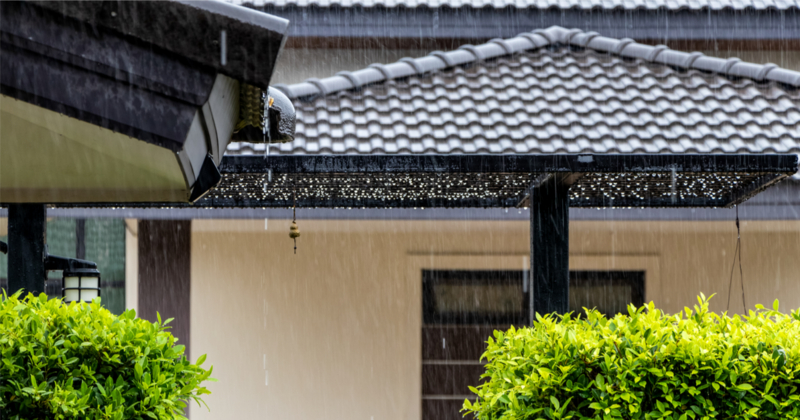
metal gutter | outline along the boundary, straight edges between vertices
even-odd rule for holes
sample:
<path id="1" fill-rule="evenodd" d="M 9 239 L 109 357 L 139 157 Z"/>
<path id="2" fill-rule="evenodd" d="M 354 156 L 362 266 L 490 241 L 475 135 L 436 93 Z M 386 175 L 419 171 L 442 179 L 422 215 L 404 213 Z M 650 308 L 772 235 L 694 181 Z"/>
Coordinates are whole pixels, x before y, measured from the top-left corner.
<path id="1" fill-rule="evenodd" d="M 613 38 L 629 38 L 662 42 L 686 40 L 800 40 L 800 10 L 612 10 L 481 8 L 439 8 L 335 7 L 279 7 L 264 5 L 260 10 L 292 21 L 289 36 L 297 38 L 330 37 L 363 39 L 382 38 L 420 40 L 425 39 L 475 39 L 508 38 L 533 29 L 560 26 L 567 28 L 580 28 L 585 31 L 596 31 Z"/>

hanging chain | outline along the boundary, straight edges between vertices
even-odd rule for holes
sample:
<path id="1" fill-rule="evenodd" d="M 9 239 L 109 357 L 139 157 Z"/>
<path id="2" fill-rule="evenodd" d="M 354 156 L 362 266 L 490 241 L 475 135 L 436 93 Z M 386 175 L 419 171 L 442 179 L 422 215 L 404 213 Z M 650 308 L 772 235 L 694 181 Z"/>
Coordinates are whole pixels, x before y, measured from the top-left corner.
<path id="1" fill-rule="evenodd" d="M 296 184 L 293 188 L 293 216 L 292 225 L 296 227 Z M 294 254 L 296 254 L 297 247 L 296 244 L 296 237 L 293 237 L 294 243 Z"/>
<path id="2" fill-rule="evenodd" d="M 735 223 L 737 230 L 737 242 L 734 254 L 734 258 L 732 264 L 729 285 L 729 289 L 727 309 L 726 311 L 730 311 L 730 302 L 732 287 L 733 276 L 736 262 L 738 258 L 740 275 L 742 299 L 745 314 L 747 314 L 747 308 L 745 296 L 741 254 L 741 245 L 740 222 L 739 218 L 738 205 L 736 207 L 736 219 Z"/>
<path id="3" fill-rule="evenodd" d="M 289 236 L 293 239 L 294 243 L 294 254 L 296 254 L 297 247 L 296 242 L 296 238 L 300 236 L 299 228 L 296 223 L 296 181 L 293 185 L 292 197 L 293 199 L 293 204 L 292 208 L 293 214 L 292 222 L 290 226 L 290 231 Z"/>

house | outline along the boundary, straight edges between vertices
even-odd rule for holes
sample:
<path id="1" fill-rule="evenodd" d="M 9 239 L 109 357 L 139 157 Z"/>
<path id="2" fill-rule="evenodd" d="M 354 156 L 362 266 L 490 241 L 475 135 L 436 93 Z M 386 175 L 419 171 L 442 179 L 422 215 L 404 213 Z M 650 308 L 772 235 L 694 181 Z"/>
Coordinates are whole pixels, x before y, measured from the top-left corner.
<path id="1" fill-rule="evenodd" d="M 209 219 L 184 222 L 182 239 L 191 243 L 189 278 L 192 352 L 208 353 L 220 383 L 237 385 L 212 387 L 211 413 L 195 409 L 194 418 L 271 416 L 277 418 L 459 418 L 458 408 L 479 376 L 482 343 L 493 328 L 514 322 L 513 311 L 493 318 L 463 298 L 481 296 L 484 303 L 519 295 L 529 266 L 528 217 L 526 208 L 494 209 L 365 209 L 297 210 L 301 232 L 296 256 L 287 235 L 291 210 L 253 210 L 227 214 L 232 220 Z M 267 155 L 301 154 L 740 153 L 800 153 L 800 73 L 772 66 L 708 57 L 553 26 L 510 38 L 278 87 L 294 102 L 298 119 L 296 142 L 269 147 L 231 143 L 227 153 Z M 570 254 L 572 305 L 599 305 L 614 313 L 627 302 L 651 301 L 670 312 L 679 311 L 700 293 L 717 294 L 712 309 L 735 311 L 779 298 L 788 308 L 800 305 L 799 265 L 795 257 L 800 241 L 798 182 L 790 181 L 740 207 L 743 279 L 731 273 L 737 242 L 736 209 L 571 210 Z M 433 303 L 459 309 L 456 321 L 431 309 Z M 481 292 L 468 288 L 476 283 L 508 286 Z M 138 224 L 152 230 L 154 221 Z M 494 303 L 507 309 L 507 299 Z"/>
<path id="2" fill-rule="evenodd" d="M 283 17 L 291 13 L 295 38 L 282 53 L 274 80 L 298 109 L 297 140 L 280 146 L 230 144 L 227 154 L 525 153 L 800 153 L 800 126 L 796 2 L 642 3 L 518 3 L 384 4 L 249 4 Z M 460 418 L 457 410 L 479 377 L 481 345 L 492 329 L 514 322 L 513 296 L 519 296 L 529 267 L 529 216 L 526 208 L 495 209 L 325 209 L 296 211 L 301 233 L 296 256 L 288 233 L 291 209 L 162 210 L 58 209 L 53 214 L 66 217 L 126 217 L 126 280 L 126 305 L 172 317 L 193 357 L 207 352 L 220 383 L 211 385 L 210 410 L 193 408 L 192 418 L 290 418 L 437 419 Z M 797 182 L 786 182 L 740 206 L 743 279 L 731 274 L 737 236 L 735 209 L 571 209 L 570 264 L 575 282 L 573 304 L 599 305 L 612 312 L 627 302 L 653 301 L 668 311 L 679 311 L 699 293 L 717 293 L 712 309 L 738 311 L 779 298 L 785 307 L 799 307 L 800 189 Z M 430 302 L 456 307 L 460 324 L 444 323 Z M 481 296 L 501 315 L 493 318 L 463 298 Z M 483 282 L 504 286 L 480 293 L 466 285 Z M 700 50 L 716 59 L 674 50 Z M 720 30 L 719 38 L 705 26 L 709 20 Z M 673 50 L 650 46 L 666 42 Z"/>

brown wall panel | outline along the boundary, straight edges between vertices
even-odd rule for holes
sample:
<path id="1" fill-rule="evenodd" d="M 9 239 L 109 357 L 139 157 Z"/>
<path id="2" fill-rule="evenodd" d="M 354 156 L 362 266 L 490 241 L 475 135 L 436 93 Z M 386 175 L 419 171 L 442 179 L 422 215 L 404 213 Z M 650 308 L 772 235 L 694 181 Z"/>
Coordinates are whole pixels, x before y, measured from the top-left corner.
<path id="1" fill-rule="evenodd" d="M 183 220 L 140 220 L 138 226 L 139 281 L 138 286 L 138 317 L 152 321 L 156 321 L 158 312 L 163 320 L 173 318 L 170 332 L 179 339 L 179 343 L 186 346 L 186 354 L 189 355 L 190 334 L 191 250 L 191 221 Z"/>
<path id="2" fill-rule="evenodd" d="M 422 400 L 422 418 L 426 420 L 471 420 L 475 418 L 472 414 L 466 416 L 460 411 L 463 406 L 463 400 Z"/>
<path id="3" fill-rule="evenodd" d="M 481 376 L 485 371 L 484 365 L 474 364 L 468 365 L 464 364 L 452 365 L 423 364 L 422 369 L 422 391 L 423 395 L 473 395 L 468 386 L 476 386 L 481 383 Z"/>
<path id="4" fill-rule="evenodd" d="M 495 330 L 507 330 L 508 326 L 497 326 L 468 325 L 464 326 L 427 326 L 422 328 L 422 360 L 467 360 L 477 362 L 485 350 L 488 338 L 492 336 Z"/>

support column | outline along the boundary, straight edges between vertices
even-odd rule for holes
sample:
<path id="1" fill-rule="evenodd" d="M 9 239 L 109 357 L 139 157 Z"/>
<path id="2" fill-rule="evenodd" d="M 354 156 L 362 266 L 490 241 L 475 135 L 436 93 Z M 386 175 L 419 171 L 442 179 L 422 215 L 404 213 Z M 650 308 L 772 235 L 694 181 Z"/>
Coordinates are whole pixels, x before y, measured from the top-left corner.
<path id="1" fill-rule="evenodd" d="M 551 176 L 540 184 L 531 188 L 530 196 L 531 216 L 530 234 L 531 240 L 531 276 L 533 283 L 533 313 L 545 314 L 555 312 L 559 314 L 567 313 L 569 306 L 569 238 L 568 234 L 569 220 L 569 185 L 557 176 Z"/>
<path id="2" fill-rule="evenodd" d="M 25 296 L 28 292 L 38 295 L 45 292 L 45 283 L 47 275 L 44 262 L 46 255 L 46 206 L 42 204 L 29 204 L 8 204 L 8 293 L 12 294 L 23 288 Z"/>
<path id="3" fill-rule="evenodd" d="M 138 224 L 138 306 L 137 315 L 152 322 L 156 320 L 158 312 L 163 321 L 169 318 L 175 318 L 170 325 L 170 332 L 179 339 L 179 344 L 186 345 L 186 354 L 189 355 L 190 345 L 190 305 L 191 281 L 190 277 L 191 263 L 191 220 L 140 220 Z"/>

